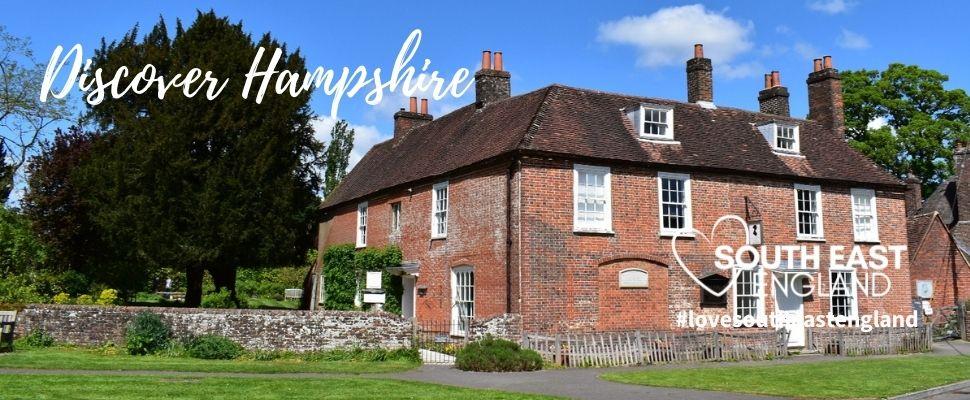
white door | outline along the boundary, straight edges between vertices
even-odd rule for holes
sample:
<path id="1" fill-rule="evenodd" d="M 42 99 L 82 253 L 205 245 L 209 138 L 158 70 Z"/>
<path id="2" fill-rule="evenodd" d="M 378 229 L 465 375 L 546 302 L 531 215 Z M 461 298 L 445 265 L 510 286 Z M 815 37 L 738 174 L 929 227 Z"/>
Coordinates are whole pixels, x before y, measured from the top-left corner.
<path id="1" fill-rule="evenodd" d="M 803 292 L 802 288 L 803 276 L 796 276 L 793 274 L 785 274 L 781 276 L 774 277 L 774 293 L 776 316 L 780 325 L 777 329 L 786 328 L 790 331 L 788 345 L 794 347 L 801 347 L 805 346 L 805 336 L 804 317 L 803 298 L 799 294 Z"/>
<path id="2" fill-rule="evenodd" d="M 413 275 L 402 275 L 402 285 L 403 287 L 401 303 L 402 316 L 405 318 L 411 319 L 415 317 L 415 289 L 416 277 Z"/>

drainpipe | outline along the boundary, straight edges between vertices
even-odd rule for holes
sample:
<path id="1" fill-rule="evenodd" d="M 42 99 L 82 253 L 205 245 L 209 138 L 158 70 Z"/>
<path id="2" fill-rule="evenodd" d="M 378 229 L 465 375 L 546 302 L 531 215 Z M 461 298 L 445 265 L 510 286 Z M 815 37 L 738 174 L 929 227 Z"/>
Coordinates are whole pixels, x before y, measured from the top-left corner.
<path id="1" fill-rule="evenodd" d="M 506 257 L 505 264 L 506 286 L 506 314 L 512 313 L 512 296 L 511 292 L 512 286 L 511 274 L 512 252 L 512 247 L 513 243 L 512 236 L 512 209 L 513 199 L 512 201 L 513 181 L 518 163 L 520 163 L 515 155 L 509 165 L 506 182 Z"/>

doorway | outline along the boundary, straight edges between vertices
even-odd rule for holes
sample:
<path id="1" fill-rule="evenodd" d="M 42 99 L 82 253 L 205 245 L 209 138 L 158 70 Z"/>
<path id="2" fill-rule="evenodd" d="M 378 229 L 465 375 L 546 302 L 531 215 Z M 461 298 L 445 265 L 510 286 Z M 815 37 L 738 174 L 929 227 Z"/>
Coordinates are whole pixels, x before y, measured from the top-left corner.
<path id="1" fill-rule="evenodd" d="M 799 294 L 803 293 L 803 282 L 804 276 L 799 274 L 784 273 L 779 277 L 775 277 L 773 287 L 775 303 L 776 318 L 780 329 L 785 328 L 789 331 L 788 346 L 793 347 L 804 347 L 806 338 L 804 322 L 804 310 L 803 297 Z"/>

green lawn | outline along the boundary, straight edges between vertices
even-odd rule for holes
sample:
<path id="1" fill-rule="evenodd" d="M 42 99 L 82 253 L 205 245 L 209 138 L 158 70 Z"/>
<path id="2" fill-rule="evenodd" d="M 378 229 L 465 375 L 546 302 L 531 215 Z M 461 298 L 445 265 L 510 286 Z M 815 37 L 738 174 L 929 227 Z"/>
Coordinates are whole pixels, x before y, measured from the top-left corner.
<path id="1" fill-rule="evenodd" d="M 804 398 L 878 398 L 902 394 L 970 379 L 970 357 L 948 356 L 912 355 L 887 358 L 855 359 L 850 360 L 761 366 L 707 366 L 688 368 L 654 369 L 641 371 L 603 374 L 604 379 L 617 382 L 644 385 L 747 393 Z"/>
<path id="2" fill-rule="evenodd" d="M 223 378 L 204 378 L 163 376 L 112 376 L 32 375 L 0 375 L 0 385 L 3 389 L 3 399 L 127 399 L 168 398 L 213 400 L 218 399 L 353 399 L 366 398 L 387 400 L 392 399 L 456 399 L 460 398 L 489 399 L 552 399 L 547 397 L 488 390 L 467 389 L 423 383 L 378 379 L 352 378 Z"/>
<path id="3" fill-rule="evenodd" d="M 306 361 L 295 359 L 260 361 L 242 359 L 238 360 L 202 360 L 183 357 L 149 356 L 132 356 L 121 354 L 111 354 L 99 349 L 60 347 L 51 348 L 19 349 L 12 353 L 0 354 L 0 368 L 62 369 L 83 370 L 135 370 L 213 372 L 285 373 L 300 372 L 341 373 L 371 373 L 403 371 L 417 367 L 418 363 L 398 360 L 379 362 L 351 361 Z"/>

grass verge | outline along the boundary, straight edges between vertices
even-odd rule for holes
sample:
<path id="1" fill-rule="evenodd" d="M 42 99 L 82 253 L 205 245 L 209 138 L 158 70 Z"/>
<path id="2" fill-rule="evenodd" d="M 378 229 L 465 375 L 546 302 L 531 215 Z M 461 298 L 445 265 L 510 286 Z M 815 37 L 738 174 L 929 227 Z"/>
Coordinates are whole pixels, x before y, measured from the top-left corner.
<path id="1" fill-rule="evenodd" d="M 911 355 L 906 356 L 776 365 L 714 367 L 706 366 L 692 368 L 658 369 L 604 374 L 602 378 L 613 382 L 654 386 L 734 392 L 803 398 L 880 398 L 912 392 L 970 379 L 970 357 L 951 356 Z"/>
<path id="2" fill-rule="evenodd" d="M 548 397 L 490 390 L 469 389 L 431 384 L 392 380 L 353 378 L 288 379 L 272 378 L 242 378 L 129 376 L 17 375 L 0 375 L 0 387 L 4 388 L 4 398 L 15 399 L 125 399 L 167 398 L 215 400 L 220 399 L 341 399 L 378 398 L 383 400 L 394 399 L 456 399 L 460 398 L 517 400 L 540 399 L 553 399 Z"/>
<path id="3" fill-rule="evenodd" d="M 153 371 L 216 372 L 280 373 L 312 372 L 317 373 L 378 373 L 403 371 L 417 367 L 420 363 L 402 360 L 380 361 L 325 360 L 308 360 L 293 358 L 260 361 L 248 359 L 226 360 L 203 360 L 184 357 L 154 356 L 131 356 L 118 353 L 117 349 L 108 350 L 93 348 L 51 347 L 41 348 L 17 349 L 14 353 L 0 354 L 0 368 L 58 369 L 77 370 L 120 370 Z"/>

